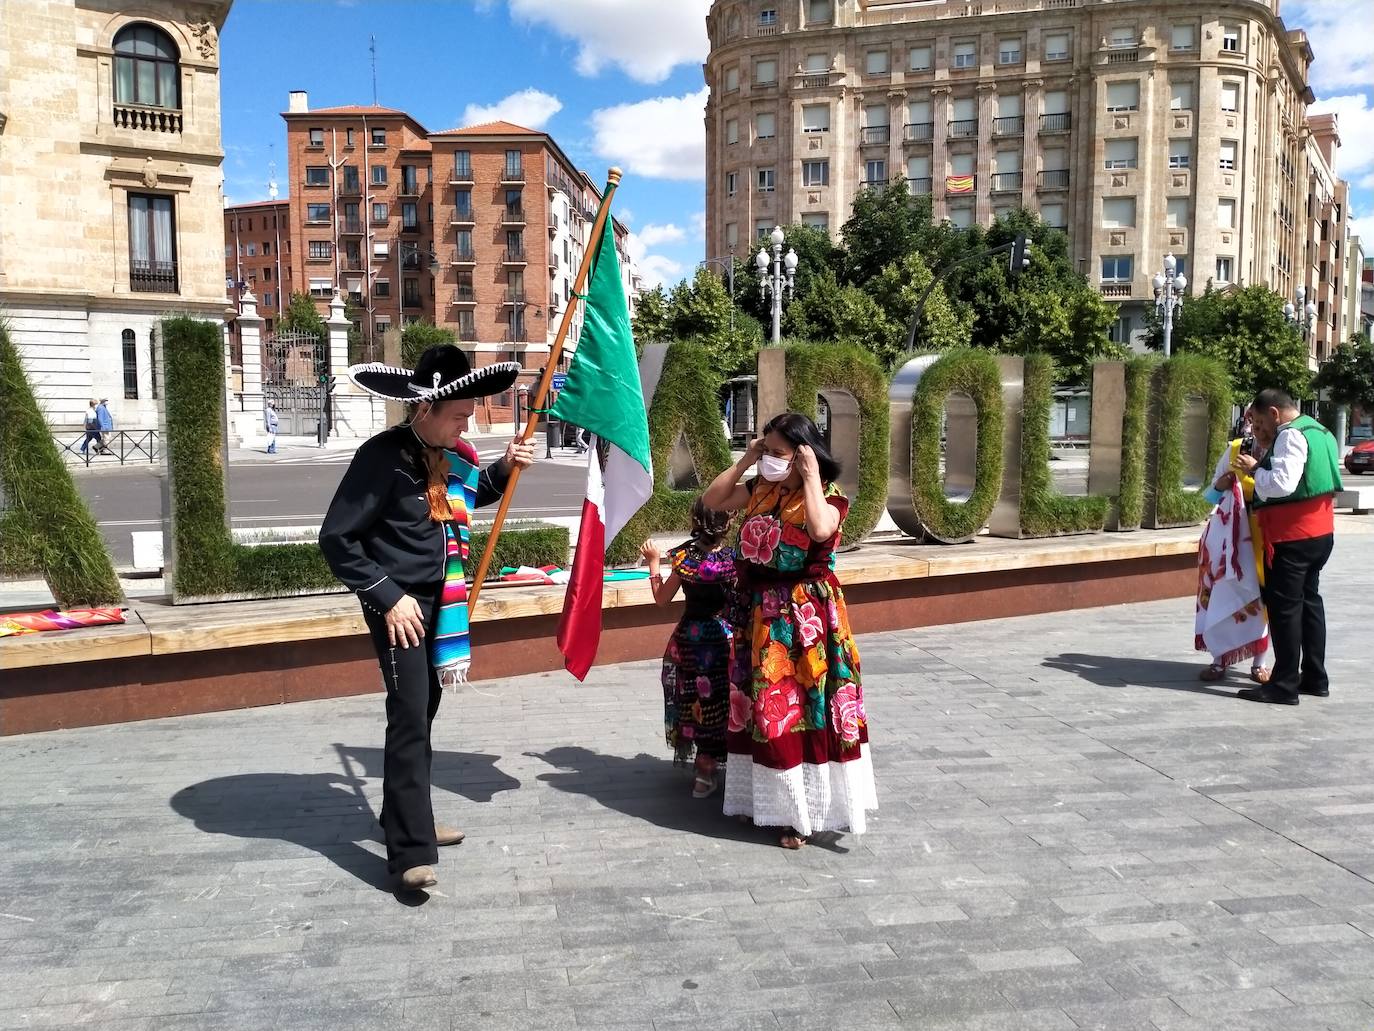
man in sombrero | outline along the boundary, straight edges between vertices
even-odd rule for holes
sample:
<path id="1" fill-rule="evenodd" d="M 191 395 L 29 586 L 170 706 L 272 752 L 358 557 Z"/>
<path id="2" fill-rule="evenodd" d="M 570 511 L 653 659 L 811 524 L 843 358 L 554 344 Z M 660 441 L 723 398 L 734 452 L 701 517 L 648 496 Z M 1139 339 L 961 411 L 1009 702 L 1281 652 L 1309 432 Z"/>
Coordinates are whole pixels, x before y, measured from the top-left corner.
<path id="1" fill-rule="evenodd" d="M 534 446 L 515 440 L 506 449 L 504 457 L 483 470 L 473 447 L 461 437 L 474 413 L 476 398 L 510 390 L 521 368 L 515 363 L 497 363 L 475 371 L 458 346 L 442 345 L 425 350 L 413 371 L 372 363 L 349 368 L 349 379 L 371 394 L 410 405 L 408 420 L 371 438 L 358 449 L 330 505 L 320 533 L 320 547 L 338 580 L 358 595 L 377 654 L 387 694 L 382 823 L 391 873 L 406 891 L 434 887 L 437 846 L 460 843 L 462 831 L 435 823 L 430 796 L 431 728 L 443 688 L 465 682 L 469 660 L 466 572 L 471 510 L 499 500 L 512 469 L 533 463 Z"/>

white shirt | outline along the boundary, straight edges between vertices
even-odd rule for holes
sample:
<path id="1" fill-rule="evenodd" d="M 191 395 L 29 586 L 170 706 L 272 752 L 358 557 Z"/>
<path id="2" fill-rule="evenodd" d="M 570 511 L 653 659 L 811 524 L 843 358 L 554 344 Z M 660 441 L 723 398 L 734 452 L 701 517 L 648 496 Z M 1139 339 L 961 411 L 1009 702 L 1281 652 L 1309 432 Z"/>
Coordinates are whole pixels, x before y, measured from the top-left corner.
<path id="1" fill-rule="evenodd" d="M 1287 497 L 1295 491 L 1301 481 L 1308 456 L 1308 443 L 1303 433 L 1293 429 L 1291 421 L 1279 427 L 1269 469 L 1255 468 L 1253 475 L 1257 495 L 1264 500 L 1271 500 Z"/>

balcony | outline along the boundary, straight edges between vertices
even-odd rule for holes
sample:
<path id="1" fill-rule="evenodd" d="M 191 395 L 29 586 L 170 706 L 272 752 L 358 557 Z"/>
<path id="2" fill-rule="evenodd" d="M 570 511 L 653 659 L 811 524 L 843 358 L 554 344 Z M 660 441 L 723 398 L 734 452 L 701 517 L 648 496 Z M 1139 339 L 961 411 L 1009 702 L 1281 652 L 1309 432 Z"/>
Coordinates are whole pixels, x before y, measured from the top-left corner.
<path id="1" fill-rule="evenodd" d="M 1024 116 L 1009 116 L 994 118 L 993 133 L 996 137 L 1017 136 L 1024 134 Z"/>
<path id="2" fill-rule="evenodd" d="M 963 119 L 950 121 L 948 125 L 948 135 L 949 139 L 974 138 L 978 136 L 978 119 Z"/>
<path id="3" fill-rule="evenodd" d="M 822 72 L 803 72 L 793 76 L 793 89 L 826 89 L 843 81 L 843 73 L 827 70 Z"/>
<path id="4" fill-rule="evenodd" d="M 519 305 L 524 306 L 527 302 L 527 298 L 524 290 L 506 290 L 503 302 L 504 305 Z"/>
<path id="5" fill-rule="evenodd" d="M 508 206 L 503 208 L 501 219 L 501 224 L 506 225 L 524 225 L 526 222 L 525 212 L 522 206 Z"/>
<path id="6" fill-rule="evenodd" d="M 1061 169 L 1057 170 L 1042 170 L 1037 175 L 1037 189 L 1044 191 L 1065 190 L 1069 189 L 1069 181 L 1070 173 L 1068 169 Z"/>
<path id="7" fill-rule="evenodd" d="M 522 184 L 526 181 L 523 166 L 518 166 L 506 165 L 502 170 L 500 182 L 503 184 Z"/>
<path id="8" fill-rule="evenodd" d="M 753 35 L 757 38 L 777 36 L 780 32 L 782 27 L 776 22 L 760 24 L 755 27 Z"/>
<path id="9" fill-rule="evenodd" d="M 456 167 L 451 171 L 449 179 L 450 184 L 470 184 L 474 182 L 473 172 L 470 165 Z"/>
<path id="10" fill-rule="evenodd" d="M 514 246 L 508 245 L 505 249 L 503 259 L 503 264 L 523 265 L 527 264 L 527 254 L 525 250 L 522 246 Z"/>
<path id="11" fill-rule="evenodd" d="M 932 187 L 933 183 L 931 177 L 923 177 L 919 178 L 908 178 L 907 181 L 909 190 L 912 195 L 928 195 L 932 193 Z"/>
<path id="12" fill-rule="evenodd" d="M 118 128 L 142 131 L 179 134 L 183 131 L 183 115 L 180 109 L 154 107 L 116 102 L 113 106 L 113 124 Z"/>
<path id="13" fill-rule="evenodd" d="M 459 342 L 470 342 L 474 343 L 478 341 L 478 335 L 474 325 L 465 324 L 460 322 L 455 332 L 456 337 Z"/>
<path id="14" fill-rule="evenodd" d="M 994 173 L 991 178 L 991 192 L 1021 192 L 1023 175 L 1019 170 L 1014 172 L 1006 172 Z"/>
<path id="15" fill-rule="evenodd" d="M 475 220 L 474 209 L 470 207 L 464 208 L 455 208 L 452 213 L 450 219 L 450 225 L 475 225 Z"/>
<path id="16" fill-rule="evenodd" d="M 340 260 L 340 270 L 347 272 L 360 272 L 364 270 L 364 264 L 360 255 L 348 255 Z"/>
<path id="17" fill-rule="evenodd" d="M 476 262 L 475 251 L 470 247 L 461 248 L 455 248 L 454 256 L 451 260 L 451 264 L 462 265 L 474 265 Z"/>
<path id="18" fill-rule="evenodd" d="M 418 220 L 412 221 L 404 221 L 400 229 L 402 233 L 420 233 L 422 228 Z"/>
<path id="19" fill-rule="evenodd" d="M 1123 48 L 1110 49 L 1105 56 L 1105 64 L 1112 66 L 1137 63 L 1140 59 L 1140 51 L 1138 47 Z"/>
<path id="20" fill-rule="evenodd" d="M 930 142 L 933 138 L 933 123 L 928 122 L 920 123 L 907 123 L 904 127 L 903 137 L 905 142 Z"/>
<path id="21" fill-rule="evenodd" d="M 1041 114 L 1039 122 L 1039 132 L 1044 133 L 1068 133 L 1071 128 L 1071 115 L 1068 111 L 1063 113 Z"/>
<path id="22" fill-rule="evenodd" d="M 456 305 L 468 305 L 476 303 L 475 288 L 469 285 L 457 287 L 454 294 L 452 303 Z"/>
<path id="23" fill-rule="evenodd" d="M 355 177 L 351 179 L 345 178 L 341 184 L 338 192 L 340 197 L 358 197 L 362 196 L 361 180 Z"/>
<path id="24" fill-rule="evenodd" d="M 339 228 L 341 233 L 345 235 L 363 235 L 365 231 L 362 220 L 357 217 L 344 217 L 339 220 Z"/>
<path id="25" fill-rule="evenodd" d="M 879 126 L 868 126 L 861 129 L 861 145 L 880 145 L 887 144 L 890 139 L 890 126 L 883 125 Z"/>
<path id="26" fill-rule="evenodd" d="M 136 259 L 130 259 L 130 291 L 135 292 L 178 293 L 177 261 L 155 261 Z"/>
<path id="27" fill-rule="evenodd" d="M 422 299 L 417 295 L 406 295 L 402 301 L 402 307 L 406 309 L 417 309 L 423 307 Z"/>
<path id="28" fill-rule="evenodd" d="M 401 263 L 403 269 L 413 271 L 418 271 L 422 269 L 421 256 L 417 253 L 412 252 L 403 254 Z"/>
<path id="29" fill-rule="evenodd" d="M 400 197 L 417 198 L 420 196 L 420 188 L 418 182 L 403 182 L 399 190 Z"/>
<path id="30" fill-rule="evenodd" d="M 885 188 L 889 182 L 889 178 L 879 178 L 875 179 L 862 179 L 859 184 L 861 189 L 878 189 Z"/>
<path id="31" fill-rule="evenodd" d="M 503 333 L 503 342 L 510 343 L 524 343 L 528 342 L 529 335 L 525 328 L 521 326 L 512 327 L 508 326 Z"/>
<path id="32" fill-rule="evenodd" d="M 1100 284 L 1100 292 L 1103 297 L 1108 298 L 1129 298 L 1132 294 L 1132 285 L 1128 282 L 1104 282 Z"/>

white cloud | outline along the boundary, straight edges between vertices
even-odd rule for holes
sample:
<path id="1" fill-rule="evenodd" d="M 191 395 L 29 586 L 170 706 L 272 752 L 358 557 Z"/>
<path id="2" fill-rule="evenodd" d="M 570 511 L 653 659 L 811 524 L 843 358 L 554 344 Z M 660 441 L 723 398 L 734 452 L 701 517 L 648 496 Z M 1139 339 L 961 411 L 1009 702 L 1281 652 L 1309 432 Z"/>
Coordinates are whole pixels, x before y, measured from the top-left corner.
<path id="1" fill-rule="evenodd" d="M 529 23 L 545 25 L 579 44 L 575 70 L 586 77 L 596 75 L 607 65 L 617 65 L 634 80 L 649 83 L 662 82 L 678 64 L 703 62 L 709 50 L 705 19 L 712 0 L 509 0 L 512 18 Z"/>
<path id="2" fill-rule="evenodd" d="M 693 238 L 699 240 L 704 240 L 706 227 L 706 217 L 704 211 L 699 211 L 692 214 L 690 221 Z"/>
<path id="3" fill-rule="evenodd" d="M 644 235 L 631 232 L 626 237 L 626 249 L 637 267 L 647 287 L 651 288 L 656 286 L 674 282 L 682 278 L 685 266 L 680 262 L 666 255 L 649 253 L 649 248 L 655 244 L 647 242 Z M 646 232 L 653 230 L 671 229 L 682 233 L 673 226 L 660 227 L 651 225 L 645 227 Z M 665 239 L 659 238 L 654 242 L 672 242 L 672 236 Z M 654 239 L 657 234 L 649 233 L 650 239 Z"/>
<path id="4" fill-rule="evenodd" d="M 462 127 L 500 120 L 504 120 L 530 129 L 540 129 L 564 106 L 556 96 L 531 88 L 527 88 L 507 96 L 493 104 L 487 105 L 469 104 L 464 110 L 461 121 Z"/>
<path id="5" fill-rule="evenodd" d="M 1341 145 L 1335 156 L 1336 174 L 1362 188 L 1374 187 L 1374 110 L 1367 96 L 1356 93 L 1321 100 L 1307 109 L 1310 114 L 1335 113 Z"/>
<path id="6" fill-rule="evenodd" d="M 1355 11 L 1362 5 L 1349 0 L 1298 0 L 1283 7 L 1284 23 L 1291 29 L 1302 29 L 1307 33 L 1315 57 L 1311 72 L 1311 84 L 1318 95 L 1371 85 L 1368 42 L 1358 27 L 1360 20 Z"/>
<path id="7" fill-rule="evenodd" d="M 698 180 L 704 179 L 705 152 L 704 111 L 709 89 L 704 89 L 679 97 L 663 97 L 596 110 L 591 117 L 594 150 L 599 156 L 622 164 L 628 172 L 651 178 Z"/>
<path id="8" fill-rule="evenodd" d="M 685 239 L 687 233 L 681 228 L 672 223 L 663 225 L 647 224 L 637 235 L 646 248 L 652 248 L 664 243 L 680 242 Z"/>

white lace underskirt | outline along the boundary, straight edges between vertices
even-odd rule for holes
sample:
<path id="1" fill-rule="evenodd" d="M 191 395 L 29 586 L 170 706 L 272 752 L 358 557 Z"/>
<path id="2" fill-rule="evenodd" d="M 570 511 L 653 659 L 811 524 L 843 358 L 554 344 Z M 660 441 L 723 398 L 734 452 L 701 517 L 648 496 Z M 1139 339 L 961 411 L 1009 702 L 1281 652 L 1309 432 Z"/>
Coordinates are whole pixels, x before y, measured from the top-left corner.
<path id="1" fill-rule="evenodd" d="M 860 835 L 866 830 L 866 813 L 878 809 L 871 759 L 866 745 L 863 754 L 857 759 L 820 765 L 804 763 L 789 769 L 774 769 L 753 763 L 747 755 L 731 754 L 726 765 L 723 814 L 749 816 L 758 826 L 795 828 L 803 837 L 825 831 L 848 831 Z"/>

